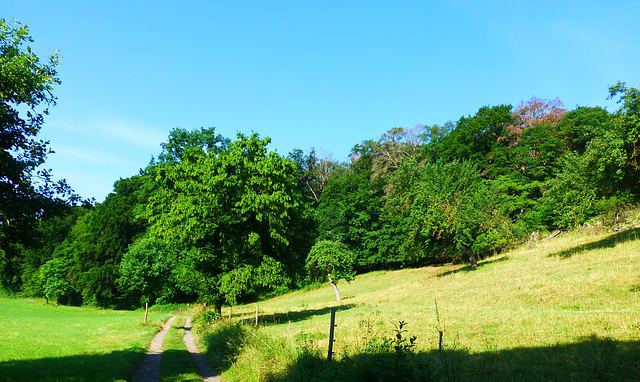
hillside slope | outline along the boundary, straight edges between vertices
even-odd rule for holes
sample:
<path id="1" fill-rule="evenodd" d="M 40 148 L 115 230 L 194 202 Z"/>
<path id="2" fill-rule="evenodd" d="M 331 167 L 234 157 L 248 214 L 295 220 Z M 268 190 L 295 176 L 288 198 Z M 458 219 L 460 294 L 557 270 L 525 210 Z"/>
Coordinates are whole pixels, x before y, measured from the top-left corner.
<path id="1" fill-rule="evenodd" d="M 260 328 L 255 334 L 298 350 L 280 362 L 271 359 L 268 365 L 260 365 L 260 357 L 248 351 L 250 346 L 235 348 L 234 366 L 227 370 L 227 380 L 234 380 L 245 361 L 258 380 L 281 380 L 273 376 L 290 374 L 301 350 L 327 354 L 330 307 L 337 308 L 334 352 L 338 360 L 352 357 L 367 351 L 371 339 L 394 338 L 394 323 L 406 322 L 404 337 L 417 336 L 414 353 L 431 354 L 443 363 L 438 332 L 443 331 L 443 350 L 461 352 L 460 373 L 467 375 L 475 360 L 509 352 L 509 360 L 495 361 L 504 364 L 530 359 L 547 358 L 547 354 L 564 354 L 558 347 L 571 346 L 570 356 L 550 357 L 548 368 L 553 369 L 570 361 L 580 363 L 585 361 L 576 345 L 596 342 L 596 348 L 586 347 L 588 352 L 616 355 L 616 351 L 600 350 L 600 341 L 619 347 L 630 364 L 619 364 L 597 358 L 607 373 L 640 364 L 639 359 L 626 351 L 627 345 L 637 347 L 640 333 L 640 227 L 619 232 L 596 234 L 584 231 L 564 234 L 552 240 L 538 242 L 531 248 L 525 247 L 482 261 L 475 272 L 465 265 L 455 265 L 375 273 L 358 276 L 353 282 L 338 285 L 345 299 L 337 304 L 329 286 L 310 291 L 290 293 L 258 304 Z M 233 308 L 231 320 L 248 323 L 255 319 L 256 304 Z M 202 346 L 210 349 L 216 334 L 202 333 Z M 515 376 L 496 371 L 496 367 L 483 364 L 493 375 Z M 441 369 L 433 373 L 443 379 L 446 373 Z M 553 374 L 533 374 L 553 379 Z M 220 362 L 223 371 L 230 366 Z"/>

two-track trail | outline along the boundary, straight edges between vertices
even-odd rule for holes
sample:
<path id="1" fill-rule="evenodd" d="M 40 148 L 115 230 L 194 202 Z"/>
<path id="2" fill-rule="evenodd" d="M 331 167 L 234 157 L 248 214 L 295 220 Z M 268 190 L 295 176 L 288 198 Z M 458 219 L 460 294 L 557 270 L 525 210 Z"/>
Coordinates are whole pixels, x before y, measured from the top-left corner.
<path id="1" fill-rule="evenodd" d="M 134 382 L 160 382 L 160 360 L 162 353 L 162 345 L 164 338 L 172 324 L 176 316 L 172 316 L 163 326 L 160 332 L 155 335 L 147 352 L 145 359 L 131 380 Z M 197 366 L 200 374 L 203 378 L 204 382 L 221 382 L 220 377 L 214 374 L 204 360 L 195 344 L 193 336 L 191 332 L 191 322 L 190 317 L 187 317 L 185 325 L 185 334 L 183 340 L 188 350 L 192 355 Z"/>

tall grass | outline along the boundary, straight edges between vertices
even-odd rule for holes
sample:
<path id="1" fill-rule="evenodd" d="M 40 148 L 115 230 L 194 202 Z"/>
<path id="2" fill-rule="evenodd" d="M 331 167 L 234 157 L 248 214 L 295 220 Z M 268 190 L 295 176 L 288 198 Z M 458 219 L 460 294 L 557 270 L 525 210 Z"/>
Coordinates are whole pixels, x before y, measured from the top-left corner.
<path id="1" fill-rule="evenodd" d="M 345 299 L 337 304 L 329 286 L 314 290 L 292 293 L 255 304 L 233 308 L 233 323 L 253 323 L 257 304 L 260 312 L 258 329 L 237 329 L 232 333 L 220 328 L 203 332 L 200 337 L 201 346 L 211 352 L 220 351 L 217 344 L 235 338 L 237 345 L 226 354 L 217 356 L 225 381 L 253 381 L 300 380 L 299 375 L 314 375 L 318 381 L 352 378 L 378 380 L 470 380 L 533 380 L 537 378 L 579 380 L 640 380 L 640 252 L 639 229 L 635 228 L 623 232 L 595 234 L 588 232 L 566 233 L 553 240 L 537 242 L 533 248 L 523 247 L 504 254 L 483 260 L 475 272 L 464 264 L 361 275 L 349 284 L 339 285 Z M 408 334 L 417 336 L 417 346 L 402 360 L 416 366 L 404 375 L 375 373 L 383 365 L 392 372 L 395 356 L 388 350 L 367 351 L 367 342 L 393 338 L 394 322 L 406 321 Z M 336 362 L 328 365 L 324 359 L 328 343 L 329 315 L 331 306 L 338 308 L 335 341 Z M 263 358 L 264 346 L 281 349 Z M 251 335 L 238 335 L 244 330 Z"/>
<path id="2" fill-rule="evenodd" d="M 0 381 L 108 381 L 128 379 L 141 361 L 152 338 L 164 320 L 168 317 L 167 313 L 151 312 L 149 318 L 151 325 L 143 325 L 143 313 L 48 305 L 39 302 L 17 299 L 0 299 Z"/>

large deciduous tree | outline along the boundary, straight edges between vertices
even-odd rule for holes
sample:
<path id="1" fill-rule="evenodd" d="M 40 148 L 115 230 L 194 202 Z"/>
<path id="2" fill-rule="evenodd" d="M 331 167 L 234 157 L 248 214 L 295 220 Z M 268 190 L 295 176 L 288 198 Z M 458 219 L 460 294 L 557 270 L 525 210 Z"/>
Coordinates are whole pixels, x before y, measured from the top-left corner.
<path id="1" fill-rule="evenodd" d="M 477 260 L 476 255 L 484 255 L 491 254 L 502 249 L 508 245 L 512 236 L 509 221 L 501 210 L 502 203 L 499 197 L 483 181 L 475 165 L 470 162 L 453 161 L 448 163 L 430 163 L 420 164 L 408 161 L 401 169 L 396 179 L 396 189 L 387 206 L 401 216 L 405 233 L 403 246 L 406 264 L 421 264 L 468 258 L 474 267 Z"/>
<path id="2" fill-rule="evenodd" d="M 42 126 L 49 106 L 55 105 L 56 99 L 52 92 L 53 86 L 60 83 L 57 74 L 57 67 L 61 59 L 55 51 L 44 61 L 40 60 L 27 44 L 33 42 L 27 27 L 16 21 L 10 22 L 0 18 L 0 196 L 0 268 L 0 282 L 4 287 L 17 288 L 20 284 L 20 253 L 23 248 L 31 246 L 35 237 L 32 233 L 38 220 L 45 212 L 50 205 L 60 203 L 60 196 L 70 191 L 65 181 L 53 182 L 49 171 L 39 168 L 44 162 L 49 151 L 47 143 L 36 138 Z"/>
<path id="3" fill-rule="evenodd" d="M 169 302 L 175 289 L 175 283 L 173 274 L 176 264 L 176 251 L 172 246 L 161 240 L 148 238 L 141 238 L 131 245 L 123 257 L 121 265 L 121 275 L 120 282 L 128 289 L 142 294 L 142 298 L 145 303 L 145 325 L 147 322 L 148 306 L 159 298 L 164 302 Z"/>
<path id="4" fill-rule="evenodd" d="M 191 292 L 199 293 L 201 299 L 214 303 L 219 307 L 224 300 L 233 304 L 237 298 L 261 289 L 272 289 L 287 284 L 301 267 L 309 247 L 310 221 L 308 217 L 307 204 L 302 202 L 300 193 L 297 189 L 298 171 L 295 163 L 267 150 L 270 138 L 262 139 L 256 134 L 249 136 L 240 135 L 226 150 L 219 152 L 193 148 L 185 152 L 180 163 L 174 167 L 164 169 L 158 178 L 162 188 L 151 198 L 147 211 L 151 235 L 177 244 L 183 248 L 181 264 L 182 285 Z"/>
<path id="5" fill-rule="evenodd" d="M 74 290 L 66 278 L 66 269 L 67 267 L 62 258 L 53 258 L 41 266 L 39 272 L 39 280 L 41 284 L 43 294 L 47 300 L 52 299 L 57 304 L 61 296 L 66 296 Z"/>

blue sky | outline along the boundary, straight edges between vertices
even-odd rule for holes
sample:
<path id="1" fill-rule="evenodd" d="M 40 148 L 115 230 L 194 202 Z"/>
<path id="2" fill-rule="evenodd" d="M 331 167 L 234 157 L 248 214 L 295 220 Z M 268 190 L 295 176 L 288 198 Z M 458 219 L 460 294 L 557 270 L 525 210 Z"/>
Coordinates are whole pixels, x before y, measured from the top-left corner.
<path id="1" fill-rule="evenodd" d="M 439 124 L 473 114 L 483 105 L 516 104 L 533 96 L 550 99 L 559 97 L 569 110 L 579 106 L 602 106 L 615 111 L 616 103 L 606 100 L 608 87 L 621 80 L 634 87 L 640 87 L 640 1 L 372 1 L 67 1 L 1 0 L 0 18 L 15 18 L 30 27 L 35 52 L 42 58 L 57 49 L 65 59 L 58 70 L 62 84 L 53 90 L 59 101 L 47 117 L 41 135 L 56 153 L 49 156 L 47 163 L 57 177 L 65 178 L 80 195 L 103 201 L 117 179 L 135 175 L 159 150 L 172 128 L 194 129 L 214 126 L 219 134 L 232 138 L 239 132 L 272 137 L 271 148 L 284 156 L 294 148 L 321 150 L 339 160 L 346 160 L 351 148 L 365 139 L 375 139 L 391 128 Z"/>

